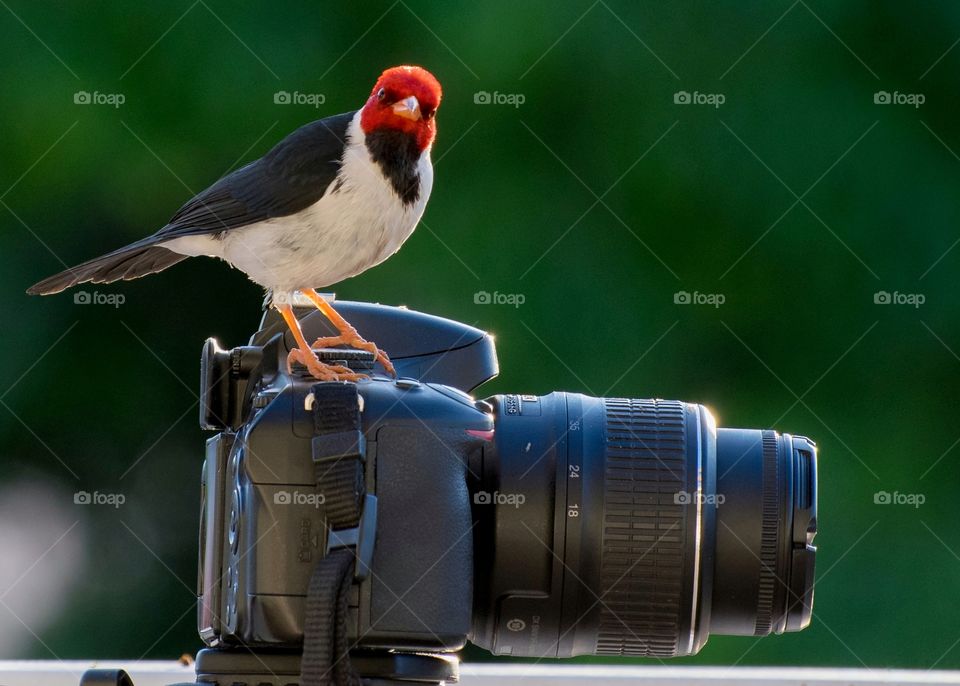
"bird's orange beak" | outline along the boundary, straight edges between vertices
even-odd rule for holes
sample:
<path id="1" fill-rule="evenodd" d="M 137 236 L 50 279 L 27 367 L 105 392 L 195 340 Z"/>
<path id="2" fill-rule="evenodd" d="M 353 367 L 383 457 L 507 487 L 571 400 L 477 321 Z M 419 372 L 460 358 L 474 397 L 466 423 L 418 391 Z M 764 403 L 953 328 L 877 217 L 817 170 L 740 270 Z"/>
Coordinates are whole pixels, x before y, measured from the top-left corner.
<path id="1" fill-rule="evenodd" d="M 414 121 L 418 121 L 422 118 L 419 102 L 416 97 L 412 95 L 404 99 L 395 103 L 392 107 L 392 111 L 397 115 Z"/>

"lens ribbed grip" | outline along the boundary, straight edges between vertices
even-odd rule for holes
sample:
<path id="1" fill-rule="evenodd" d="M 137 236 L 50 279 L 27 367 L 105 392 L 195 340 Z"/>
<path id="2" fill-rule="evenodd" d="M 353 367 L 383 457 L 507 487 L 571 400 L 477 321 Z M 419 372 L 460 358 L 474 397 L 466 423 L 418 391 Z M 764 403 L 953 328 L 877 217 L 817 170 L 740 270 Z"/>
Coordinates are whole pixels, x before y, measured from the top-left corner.
<path id="1" fill-rule="evenodd" d="M 605 494 L 601 570 L 600 616 L 595 654 L 600 655 L 669 657 L 678 654 L 685 534 L 685 507 L 675 497 L 686 488 L 685 405 L 679 401 L 606 399 L 606 449 Z"/>
<path id="2" fill-rule="evenodd" d="M 779 516 L 780 500 L 777 446 L 777 434 L 773 431 L 767 430 L 762 432 L 762 522 L 761 529 L 760 570 L 755 635 L 766 636 L 771 632 L 773 617 L 773 610 L 777 579 L 777 561 L 779 534 Z"/>

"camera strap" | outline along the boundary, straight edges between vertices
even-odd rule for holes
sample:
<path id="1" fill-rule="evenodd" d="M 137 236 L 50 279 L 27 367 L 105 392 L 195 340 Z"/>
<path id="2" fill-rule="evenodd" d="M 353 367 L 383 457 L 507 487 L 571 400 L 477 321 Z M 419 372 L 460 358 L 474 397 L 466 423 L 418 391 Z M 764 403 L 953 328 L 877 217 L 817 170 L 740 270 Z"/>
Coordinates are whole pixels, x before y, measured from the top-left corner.
<path id="1" fill-rule="evenodd" d="M 353 577 L 354 553 L 348 548 L 341 548 L 322 558 L 315 567 L 309 583 L 304 626 L 304 641 L 301 662 L 301 686 L 359 686 L 361 680 L 351 664 L 346 621 L 348 610 L 348 600 Z"/>
<path id="2" fill-rule="evenodd" d="M 312 441 L 312 454 L 317 485 L 324 497 L 324 508 L 329 530 L 337 530 L 357 527 L 361 517 L 365 488 L 363 464 L 365 449 L 365 442 L 362 430 L 360 411 L 361 400 L 354 383 L 328 382 L 315 384 L 312 390 L 313 401 L 314 437 Z"/>
<path id="3" fill-rule="evenodd" d="M 362 402 L 354 383 L 327 382 L 315 384 L 312 390 L 312 408 L 314 423 L 312 450 L 317 486 L 324 497 L 324 514 L 329 536 L 333 540 L 336 531 L 360 527 L 365 491 L 364 467 L 363 463 L 365 447 L 360 414 Z M 361 680 L 351 664 L 348 636 L 349 599 L 357 558 L 357 547 L 339 547 L 331 550 L 317 562 L 309 583 L 305 610 L 303 652 L 301 664 L 301 686 L 359 686 Z"/>

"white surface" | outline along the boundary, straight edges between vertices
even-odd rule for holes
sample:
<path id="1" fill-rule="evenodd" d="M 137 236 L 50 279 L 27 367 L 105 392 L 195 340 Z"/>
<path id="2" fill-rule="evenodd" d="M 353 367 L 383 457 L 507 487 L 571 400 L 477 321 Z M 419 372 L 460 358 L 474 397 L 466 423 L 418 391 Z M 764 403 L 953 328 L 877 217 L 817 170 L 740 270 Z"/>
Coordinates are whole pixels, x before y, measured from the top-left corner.
<path id="1" fill-rule="evenodd" d="M 960 672 L 950 671 L 785 668 L 630 666 L 479 664 L 461 666 L 461 685 L 466 686 L 542 686 L 584 684 L 592 686 L 623 686 L 634 683 L 649 685 L 685 686 L 697 684 L 711 686 L 759 686 L 766 684 L 781 686 L 858 686 L 904 684 L 960 685 Z M 0 661 L 0 686 L 76 686 L 82 673 L 89 668 L 123 668 L 132 676 L 135 686 L 165 686 L 171 683 L 193 681 L 193 669 L 174 662 L 70 661 Z"/>
<path id="2" fill-rule="evenodd" d="M 131 661 L 102 661 L 64 660 L 62 661 L 0 661 L 0 686 L 78 686 L 81 675 L 88 669 L 94 668 L 113 669 L 124 669 L 134 679 L 134 686 L 165 686 L 170 683 L 194 681 L 194 666 L 185 666 L 176 662 L 164 661 L 135 662 Z"/>

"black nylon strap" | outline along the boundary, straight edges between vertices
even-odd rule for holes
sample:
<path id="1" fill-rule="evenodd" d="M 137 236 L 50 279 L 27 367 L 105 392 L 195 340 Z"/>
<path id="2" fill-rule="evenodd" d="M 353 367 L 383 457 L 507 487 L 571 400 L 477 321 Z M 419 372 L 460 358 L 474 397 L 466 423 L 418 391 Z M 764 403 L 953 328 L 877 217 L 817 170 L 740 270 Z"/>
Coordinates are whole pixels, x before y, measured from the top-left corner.
<path id="1" fill-rule="evenodd" d="M 328 525 L 333 530 L 357 527 L 361 512 L 361 504 L 365 491 L 362 463 L 355 458 L 339 458 L 334 461 L 315 465 L 320 488 L 326 498 L 324 503 Z"/>
<path id="2" fill-rule="evenodd" d="M 357 391 L 355 383 L 335 382 L 326 382 L 313 385 L 314 401 L 313 405 L 314 427 L 314 435 L 321 435 L 349 430 L 359 430 L 361 426 Z"/>
<path id="3" fill-rule="evenodd" d="M 339 382 L 316 383 L 313 387 L 313 414 L 314 424 L 313 457 L 315 464 L 315 475 L 318 487 L 325 498 L 325 509 L 328 526 L 333 530 L 356 527 L 359 522 L 365 487 L 362 459 L 365 447 L 364 439 L 361 428 L 360 399 L 355 384 Z"/>
<path id="4" fill-rule="evenodd" d="M 354 554 L 351 549 L 345 548 L 333 551 L 318 562 L 311 577 L 307 598 L 304 628 L 304 646 L 301 664 L 301 686 L 360 686 L 360 678 L 353 668 L 349 655 L 350 648 L 347 637 L 347 626 L 348 602 L 354 566 Z"/>
<path id="5" fill-rule="evenodd" d="M 364 444 L 360 413 L 360 398 L 354 383 L 329 382 L 315 384 L 313 388 L 314 435 L 312 448 L 317 486 L 325 498 L 324 511 L 326 525 L 331 531 L 355 527 L 359 524 L 365 487 L 363 467 Z M 356 550 L 348 547 L 333 550 L 317 562 L 309 583 L 306 602 L 300 686 L 360 686 L 360 678 L 351 665 L 348 625 L 349 599 L 356 562 Z"/>

